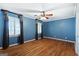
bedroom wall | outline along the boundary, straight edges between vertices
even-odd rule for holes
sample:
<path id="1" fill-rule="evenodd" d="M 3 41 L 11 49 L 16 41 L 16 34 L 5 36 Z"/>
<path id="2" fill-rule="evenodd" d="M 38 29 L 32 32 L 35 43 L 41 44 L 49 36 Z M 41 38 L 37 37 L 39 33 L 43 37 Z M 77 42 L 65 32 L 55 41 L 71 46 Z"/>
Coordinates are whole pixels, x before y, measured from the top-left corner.
<path id="1" fill-rule="evenodd" d="M 23 33 L 24 37 L 24 41 L 30 40 L 35 38 L 35 30 L 36 32 L 35 27 L 35 20 L 27 17 L 23 17 L 23 29 L 24 33 L 23 31 L 24 35 Z M 11 43 L 9 44 L 13 44 L 17 43 L 17 39 L 19 38 L 16 37 L 10 37 L 9 42 Z M 9 16 L 17 17 L 18 16 L 10 13 Z"/>
<path id="2" fill-rule="evenodd" d="M 35 20 L 27 17 L 23 17 L 23 31 L 24 35 L 23 33 L 24 37 L 24 41 L 31 40 L 35 38 Z M 19 38 L 15 37 L 10 37 L 9 42 L 10 44 L 14 44 L 17 43 L 17 39 Z M 15 16 L 10 14 L 10 16 L 16 17 L 16 14 Z"/>
<path id="3" fill-rule="evenodd" d="M 35 20 L 27 17 L 23 17 L 23 19 L 24 25 L 23 23 L 24 27 L 24 39 L 25 41 L 30 40 L 35 38 L 35 30 L 36 32 L 35 24 Z"/>
<path id="4" fill-rule="evenodd" d="M 23 31 L 24 35 L 24 41 L 31 40 L 35 38 L 35 30 L 36 32 L 35 27 L 35 20 L 27 17 L 23 17 L 23 23 L 24 27 L 23 25 L 24 29 L 24 33 Z M 3 33 L 3 24 L 4 26 L 3 22 L 4 24 L 3 20 L 3 16 L 1 10 L 0 12 L 0 47 L 2 47 L 2 43 Z M 15 37 L 11 37 L 10 36 L 9 41 L 10 46 L 12 44 L 16 44 L 17 42 L 17 38 Z M 9 16 L 18 17 L 16 15 L 9 13 L 8 14 Z"/>
<path id="5" fill-rule="evenodd" d="M 59 20 L 57 20 L 48 22 L 44 22 L 43 25 L 43 35 L 47 37 L 50 37 L 62 39 L 73 41 L 75 41 L 75 23 L 76 25 L 75 21 L 75 17 L 70 18 L 61 20 L 63 19 Z"/>

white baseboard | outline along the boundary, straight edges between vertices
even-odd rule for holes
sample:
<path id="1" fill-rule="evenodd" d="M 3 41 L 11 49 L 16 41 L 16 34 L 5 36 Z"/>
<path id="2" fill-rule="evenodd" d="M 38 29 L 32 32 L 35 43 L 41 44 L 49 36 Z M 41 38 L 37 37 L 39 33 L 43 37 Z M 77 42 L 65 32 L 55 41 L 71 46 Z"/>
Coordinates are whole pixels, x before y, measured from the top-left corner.
<path id="1" fill-rule="evenodd" d="M 37 38 L 40 39 L 41 39 L 41 37 Z"/>
<path id="2" fill-rule="evenodd" d="M 33 40 L 24 41 L 24 43 L 36 40 L 37 39 L 31 39 Z M 40 39 L 41 39 L 41 37 L 37 38 Z"/>
<path id="3" fill-rule="evenodd" d="M 31 42 L 29 41 L 34 41 L 36 39 L 31 39 L 33 40 L 24 41 L 24 43 Z"/>
<path id="4" fill-rule="evenodd" d="M 9 45 L 9 47 L 11 47 L 19 44 L 16 44 L 18 43 Z M 1 50 L 3 48 L 1 47 L 0 47 Z"/>
<path id="5" fill-rule="evenodd" d="M 1 50 L 3 48 L 1 47 L 0 47 Z"/>
<path id="6" fill-rule="evenodd" d="M 57 38 L 49 37 L 44 36 L 44 38 L 46 38 L 58 40 L 69 42 L 75 43 L 75 41 L 73 41 L 62 39 Z M 29 41 L 34 41 L 36 39 L 31 39 L 33 40 L 24 41 L 24 43 L 31 42 Z M 9 45 L 10 47 L 13 46 L 18 45 L 18 43 Z M 0 47 L 1 50 L 3 48 L 1 47 Z M 40 39 L 40 38 L 41 37 L 37 38 Z"/>
<path id="7" fill-rule="evenodd" d="M 46 38 L 58 40 L 68 42 L 75 43 L 75 41 L 73 41 L 62 39 L 58 38 L 48 37 L 44 36 L 44 38 Z"/>
<path id="8" fill-rule="evenodd" d="M 18 45 L 18 43 L 13 44 L 9 45 L 9 47 L 10 47 Z M 34 41 L 36 39 L 31 39 L 33 40 L 24 41 L 24 43 L 31 42 L 29 41 Z M 1 50 L 3 48 L 1 47 L 0 47 Z"/>
<path id="9" fill-rule="evenodd" d="M 9 45 L 9 47 L 15 46 L 19 44 L 17 43 Z M 31 42 L 29 41 L 34 41 L 36 39 L 31 39 L 33 40 L 24 41 L 24 43 Z"/>
<path id="10" fill-rule="evenodd" d="M 17 43 L 9 45 L 9 47 L 15 46 L 19 44 Z"/>

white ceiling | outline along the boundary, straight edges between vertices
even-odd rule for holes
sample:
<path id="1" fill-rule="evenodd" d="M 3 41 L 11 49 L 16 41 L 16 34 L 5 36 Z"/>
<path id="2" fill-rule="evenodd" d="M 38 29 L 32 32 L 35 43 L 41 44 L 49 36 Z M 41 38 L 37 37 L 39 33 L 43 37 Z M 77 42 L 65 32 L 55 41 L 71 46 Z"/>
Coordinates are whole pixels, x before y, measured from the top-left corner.
<path id="1" fill-rule="evenodd" d="M 42 11 L 46 11 L 51 10 L 53 13 L 53 17 L 47 20 L 42 20 L 45 21 L 50 21 L 62 19 L 73 17 L 75 17 L 75 4 L 73 3 L 2 3 L 1 5 L 0 3 L 0 8 L 9 10 L 13 12 L 22 14 L 27 17 L 34 18 L 34 15 L 39 15 L 40 13 L 38 12 Z M 31 10 L 32 10 L 32 11 L 31 12 Z M 33 13 L 33 11 L 34 11 L 34 12 Z"/>

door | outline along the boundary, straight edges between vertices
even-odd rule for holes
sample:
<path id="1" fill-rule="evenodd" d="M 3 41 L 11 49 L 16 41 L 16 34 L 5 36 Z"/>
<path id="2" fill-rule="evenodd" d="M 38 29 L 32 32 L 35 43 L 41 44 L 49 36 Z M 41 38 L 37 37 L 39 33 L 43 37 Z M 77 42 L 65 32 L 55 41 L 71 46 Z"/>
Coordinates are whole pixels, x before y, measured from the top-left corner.
<path id="1" fill-rule="evenodd" d="M 38 21 L 36 18 L 36 36 L 35 34 L 36 40 L 44 38 L 43 37 L 43 28 L 42 21 Z"/>
<path id="2" fill-rule="evenodd" d="M 41 39 L 42 29 L 42 23 L 38 22 L 38 28 L 37 26 L 38 30 L 38 39 Z"/>

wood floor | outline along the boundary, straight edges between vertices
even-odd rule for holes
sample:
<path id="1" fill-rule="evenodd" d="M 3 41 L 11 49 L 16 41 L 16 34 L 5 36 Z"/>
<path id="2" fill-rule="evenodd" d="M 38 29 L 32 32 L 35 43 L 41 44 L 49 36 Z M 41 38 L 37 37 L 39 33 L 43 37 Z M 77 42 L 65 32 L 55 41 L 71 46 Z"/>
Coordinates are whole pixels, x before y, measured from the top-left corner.
<path id="1" fill-rule="evenodd" d="M 55 40 L 51 39 L 39 39 L 41 40 L 37 40 L 25 43 L 24 44 L 12 47 L 9 48 L 5 50 L 2 50 L 2 53 L 6 53 L 10 56 L 75 56 L 76 54 L 75 55 L 75 50 L 74 43 L 70 43 L 62 41 Z M 0 52 L 1 52 L 1 51 L 0 50 Z"/>

